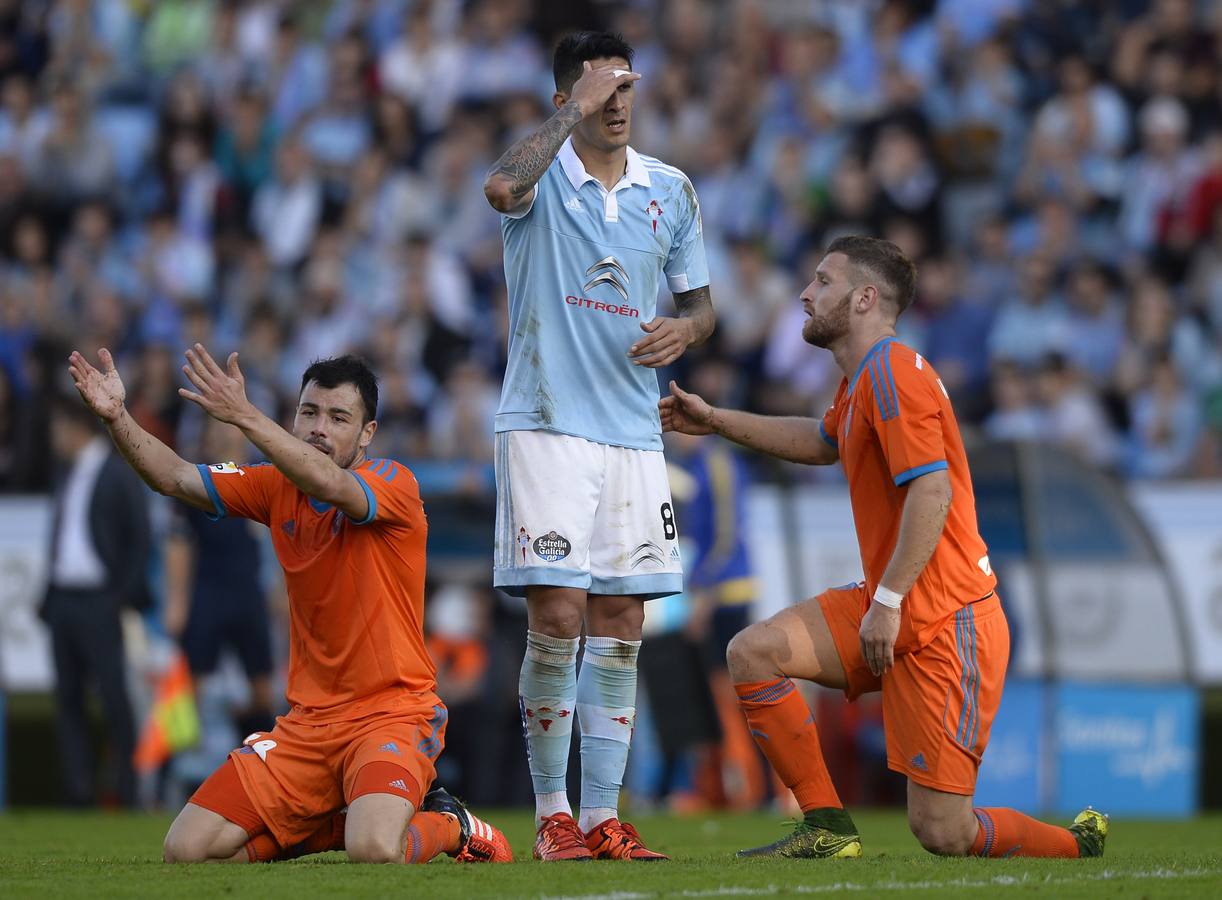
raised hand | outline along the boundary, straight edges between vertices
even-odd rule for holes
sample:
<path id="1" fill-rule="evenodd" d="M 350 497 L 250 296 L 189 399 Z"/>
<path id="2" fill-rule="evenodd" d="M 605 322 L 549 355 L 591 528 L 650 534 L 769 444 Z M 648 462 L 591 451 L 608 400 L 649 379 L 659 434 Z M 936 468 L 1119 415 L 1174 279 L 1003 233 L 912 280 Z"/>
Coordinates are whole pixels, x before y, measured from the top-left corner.
<path id="1" fill-rule="evenodd" d="M 712 421 L 714 409 L 698 395 L 684 392 L 673 379 L 669 384 L 671 396 L 663 397 L 659 400 L 659 410 L 663 432 L 673 431 L 691 435 L 705 435 L 713 432 Z"/>
<path id="2" fill-rule="evenodd" d="M 183 388 L 177 390 L 180 396 L 197 404 L 216 420 L 237 425 L 250 416 L 254 408 L 245 395 L 244 378 L 238 365 L 238 355 L 235 351 L 228 356 L 226 370 L 221 368 L 202 345 L 198 343 L 192 349 L 188 349 L 185 354 L 188 364 L 182 367 L 182 371 L 198 391 L 193 391 Z"/>
<path id="3" fill-rule="evenodd" d="M 576 103 L 580 109 L 583 117 L 588 117 L 599 113 L 613 94 L 622 84 L 634 82 L 641 78 L 640 74 L 611 65 L 592 67 L 588 60 L 583 65 L 583 73 L 574 84 L 570 94 L 570 100 Z"/>
<path id="4" fill-rule="evenodd" d="M 69 372 L 83 400 L 94 413 L 106 422 L 115 422 L 123 412 L 125 399 L 125 388 L 115 367 L 112 355 L 105 347 L 98 351 L 98 357 L 102 367 L 99 372 L 79 351 L 73 351 L 69 357 Z"/>

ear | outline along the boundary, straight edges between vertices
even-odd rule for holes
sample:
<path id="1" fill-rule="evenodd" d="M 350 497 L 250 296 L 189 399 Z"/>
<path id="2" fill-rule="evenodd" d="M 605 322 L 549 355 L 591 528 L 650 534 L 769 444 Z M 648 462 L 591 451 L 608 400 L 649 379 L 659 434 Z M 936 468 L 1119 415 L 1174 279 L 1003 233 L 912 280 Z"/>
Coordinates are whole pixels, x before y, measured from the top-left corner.
<path id="1" fill-rule="evenodd" d="M 363 426 L 361 436 L 359 440 L 359 447 L 364 448 L 369 446 L 376 432 L 378 424 L 376 420 L 371 420 Z"/>
<path id="2" fill-rule="evenodd" d="M 556 91 L 553 95 L 552 100 L 554 108 L 558 110 L 568 101 L 569 97 L 568 93 L 559 91 Z"/>

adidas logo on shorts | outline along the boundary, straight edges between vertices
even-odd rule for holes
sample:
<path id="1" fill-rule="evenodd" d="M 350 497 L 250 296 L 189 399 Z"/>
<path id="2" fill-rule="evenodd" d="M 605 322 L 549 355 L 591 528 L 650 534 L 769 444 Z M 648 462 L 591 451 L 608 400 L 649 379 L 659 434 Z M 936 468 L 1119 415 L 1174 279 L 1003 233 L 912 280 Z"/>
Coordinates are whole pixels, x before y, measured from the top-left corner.
<path id="1" fill-rule="evenodd" d="M 406 793 L 407 791 L 407 787 L 403 779 L 397 779 L 390 782 L 389 787 L 396 788 Z"/>

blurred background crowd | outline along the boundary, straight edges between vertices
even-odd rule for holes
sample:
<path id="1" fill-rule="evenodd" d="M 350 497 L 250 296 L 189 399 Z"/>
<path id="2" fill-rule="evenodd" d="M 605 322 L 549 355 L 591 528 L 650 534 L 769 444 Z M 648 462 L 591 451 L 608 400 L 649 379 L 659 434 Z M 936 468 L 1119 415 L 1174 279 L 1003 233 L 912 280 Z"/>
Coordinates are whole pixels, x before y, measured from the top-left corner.
<path id="1" fill-rule="evenodd" d="M 0 0 L 0 492 L 48 492 L 56 465 L 47 450 L 54 395 L 66 389 L 66 349 L 112 348 L 129 387 L 128 406 L 145 427 L 192 460 L 225 445 L 176 394 L 181 349 L 200 340 L 217 355 L 239 349 L 251 399 L 282 421 L 292 415 L 302 371 L 312 359 L 351 350 L 366 355 L 382 378 L 377 455 L 449 466 L 448 493 L 487 497 L 493 415 L 505 359 L 506 305 L 498 216 L 485 204 L 482 179 L 500 152 L 552 113 L 551 46 L 574 27 L 619 30 L 636 49 L 637 93 L 631 144 L 688 172 L 700 198 L 718 325 L 714 339 L 678 367 L 716 401 L 773 413 L 822 414 L 840 379 L 831 357 L 802 343 L 799 296 L 828 240 L 855 231 L 895 240 L 920 266 L 918 297 L 900 333 L 938 368 L 970 436 L 1057 443 L 1117 477 L 1158 479 L 1222 475 L 1222 3 L 1187 0 L 717 0 L 527 2 L 523 0 Z M 508 612 L 478 589 L 445 583 L 431 624 L 452 694 L 481 702 L 478 685 L 499 657 L 485 638 Z M 172 635 L 186 627 L 181 597 L 169 614 Z M 839 479 L 837 471 L 785 476 Z"/>

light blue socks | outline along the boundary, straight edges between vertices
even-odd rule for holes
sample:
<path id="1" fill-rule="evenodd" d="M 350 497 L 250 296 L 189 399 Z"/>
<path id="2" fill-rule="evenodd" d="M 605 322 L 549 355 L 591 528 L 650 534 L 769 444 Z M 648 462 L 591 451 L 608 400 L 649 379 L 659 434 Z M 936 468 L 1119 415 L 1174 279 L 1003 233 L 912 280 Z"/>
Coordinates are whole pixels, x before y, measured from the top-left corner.
<path id="1" fill-rule="evenodd" d="M 591 636 L 586 639 L 582 665 L 576 686 L 576 706 L 581 728 L 582 781 L 580 827 L 586 832 L 617 813 L 618 802 L 634 724 L 637 680 L 637 657 L 641 641 L 622 641 L 614 638 Z"/>
<path id="2" fill-rule="evenodd" d="M 536 797 L 537 817 L 570 811 L 566 791 L 566 774 L 577 692 L 576 658 L 579 640 L 553 637 L 528 630 L 526 651 L 519 680 L 520 707 L 528 752 L 529 768 Z"/>

